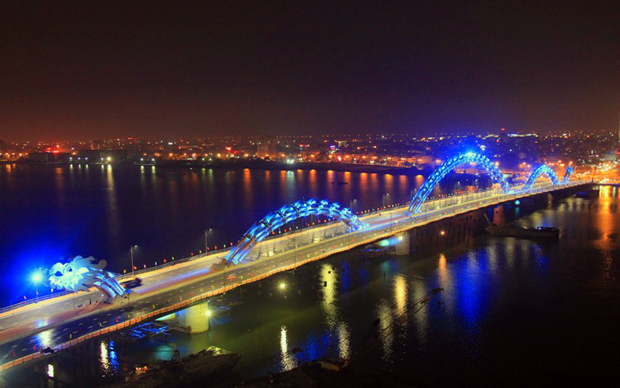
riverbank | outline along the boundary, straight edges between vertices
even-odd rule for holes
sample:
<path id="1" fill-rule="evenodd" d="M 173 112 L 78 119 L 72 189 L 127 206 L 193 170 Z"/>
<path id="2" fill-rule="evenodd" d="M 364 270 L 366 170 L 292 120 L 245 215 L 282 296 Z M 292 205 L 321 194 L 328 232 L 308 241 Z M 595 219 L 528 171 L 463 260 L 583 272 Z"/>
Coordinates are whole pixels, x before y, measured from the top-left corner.
<path id="1" fill-rule="evenodd" d="M 258 160 L 247 160 L 233 159 L 231 160 L 219 160 L 208 162 L 204 161 L 184 160 L 160 160 L 153 164 L 144 164 L 146 166 L 155 166 L 159 168 L 182 169 L 207 168 L 231 170 L 249 169 L 262 170 L 309 170 L 330 171 L 364 173 L 376 173 L 398 175 L 416 175 L 420 174 L 426 176 L 430 174 L 431 169 L 419 169 L 415 167 L 403 167 L 363 164 L 331 163 L 315 163 L 297 162 L 292 164 L 274 161 Z M 11 165 L 41 165 L 64 166 L 73 164 L 66 162 L 44 163 L 23 160 L 25 161 L 0 161 L 0 164 Z M 130 166 L 141 166 L 142 164 L 138 162 L 126 161 L 127 162 L 115 163 L 113 166 L 125 165 Z M 108 165 L 104 163 L 87 163 L 89 165 Z"/>

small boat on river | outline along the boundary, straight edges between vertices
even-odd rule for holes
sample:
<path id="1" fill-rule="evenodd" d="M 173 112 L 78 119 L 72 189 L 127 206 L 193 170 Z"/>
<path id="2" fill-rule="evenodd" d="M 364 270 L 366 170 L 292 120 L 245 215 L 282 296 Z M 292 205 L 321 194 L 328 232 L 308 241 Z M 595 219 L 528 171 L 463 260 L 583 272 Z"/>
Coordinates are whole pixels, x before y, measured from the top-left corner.
<path id="1" fill-rule="evenodd" d="M 195 354 L 180 358 L 177 350 L 172 360 L 168 361 L 159 361 L 142 365 L 136 367 L 134 372 L 123 381 L 113 385 L 110 387 L 123 388 L 187 387 L 200 386 L 210 381 L 213 383 L 216 379 L 232 370 L 242 357 L 236 353 L 226 353 L 221 348 L 210 347 Z"/>
<path id="2" fill-rule="evenodd" d="M 509 237 L 532 239 L 558 239 L 560 233 L 559 229 L 552 227 L 545 227 L 525 228 L 520 226 L 510 225 L 493 225 L 486 228 L 487 233 L 498 236 Z"/>
<path id="3" fill-rule="evenodd" d="M 598 190 L 590 189 L 592 190 L 582 191 L 576 192 L 572 197 L 586 199 L 591 199 L 595 198 L 599 196 L 599 192 Z"/>

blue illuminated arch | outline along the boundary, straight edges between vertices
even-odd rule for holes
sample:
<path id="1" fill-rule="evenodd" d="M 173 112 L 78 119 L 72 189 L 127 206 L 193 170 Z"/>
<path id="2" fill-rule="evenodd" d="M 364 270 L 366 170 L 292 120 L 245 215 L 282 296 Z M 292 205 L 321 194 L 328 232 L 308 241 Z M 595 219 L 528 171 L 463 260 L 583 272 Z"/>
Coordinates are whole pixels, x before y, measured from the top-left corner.
<path id="1" fill-rule="evenodd" d="M 544 174 L 551 180 L 553 185 L 558 185 L 559 181 L 555 172 L 552 168 L 545 164 L 542 164 L 532 171 L 532 172 L 528 178 L 525 185 L 523 186 L 523 190 L 531 189 L 534 183 L 540 176 Z"/>
<path id="2" fill-rule="evenodd" d="M 273 232 L 282 226 L 299 218 L 311 215 L 323 215 L 329 217 L 333 217 L 343 222 L 352 230 L 358 230 L 366 226 L 349 208 L 341 208 L 338 203 L 330 203 L 326 200 L 318 201 L 311 199 L 306 201 L 298 201 L 290 205 L 285 206 L 274 212 L 268 215 L 253 225 L 243 236 L 234 248 L 227 254 L 226 259 L 227 263 L 239 264 L 249 253 L 251 249 Z"/>
<path id="3" fill-rule="evenodd" d="M 472 152 L 468 152 L 454 157 L 448 160 L 436 169 L 433 172 L 427 179 L 413 198 L 409 207 L 409 211 L 414 214 L 419 212 L 423 203 L 424 203 L 435 187 L 444 177 L 460 165 L 468 163 L 476 163 L 478 167 L 488 172 L 491 176 L 493 181 L 500 184 L 504 193 L 509 190 L 508 184 L 504 178 L 502 173 L 496 165 L 483 155 Z"/>
<path id="4" fill-rule="evenodd" d="M 561 183 L 568 183 L 572 174 L 573 174 L 574 170 L 572 166 L 568 166 L 566 169 Z"/>

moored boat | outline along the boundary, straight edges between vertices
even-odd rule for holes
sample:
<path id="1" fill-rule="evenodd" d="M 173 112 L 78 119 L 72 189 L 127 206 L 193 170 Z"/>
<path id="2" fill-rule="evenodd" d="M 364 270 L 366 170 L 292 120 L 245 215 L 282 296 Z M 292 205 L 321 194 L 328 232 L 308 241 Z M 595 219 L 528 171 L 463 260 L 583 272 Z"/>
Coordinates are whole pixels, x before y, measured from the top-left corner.
<path id="1" fill-rule="evenodd" d="M 582 191 L 576 192 L 576 193 L 572 195 L 577 198 L 590 199 L 595 198 L 599 195 L 599 191 L 597 190 L 595 190 L 591 189 L 593 190 Z"/>
<path id="2" fill-rule="evenodd" d="M 499 225 L 493 225 L 486 228 L 485 229 L 489 234 L 506 237 L 510 237 L 534 239 L 558 239 L 560 233 L 559 229 L 552 227 L 547 227 L 525 228 L 517 226 L 509 225 L 497 226 Z"/>
<path id="3" fill-rule="evenodd" d="M 141 387 L 177 387 L 196 386 L 197 384 L 204 383 L 205 379 L 212 379 L 223 375 L 233 369 L 239 361 L 241 357 L 238 353 L 227 353 L 220 349 L 215 347 L 211 347 L 194 354 L 179 359 L 177 350 L 175 355 L 171 361 L 160 361 L 137 366 L 134 372 L 125 379 L 127 380 L 110 386 L 119 388 L 124 387 L 138 388 Z"/>

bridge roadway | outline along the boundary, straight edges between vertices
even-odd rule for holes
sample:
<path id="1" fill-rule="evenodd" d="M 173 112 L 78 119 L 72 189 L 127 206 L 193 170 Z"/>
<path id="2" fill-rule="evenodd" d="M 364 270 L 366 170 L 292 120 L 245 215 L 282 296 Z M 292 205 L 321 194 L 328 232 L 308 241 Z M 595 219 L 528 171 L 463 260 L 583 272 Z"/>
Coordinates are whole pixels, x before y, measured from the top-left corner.
<path id="1" fill-rule="evenodd" d="M 199 296 L 211 296 L 248 282 L 266 277 L 311 260 L 315 260 L 387 237 L 412 228 L 479 208 L 533 195 L 588 183 L 577 181 L 555 186 L 545 183 L 535 185 L 533 189 L 505 194 L 497 189 L 431 200 L 424 204 L 421 212 L 413 217 L 407 216 L 407 205 L 361 217 L 368 227 L 356 232 L 347 232 L 343 223 L 333 223 L 267 239 L 255 247 L 252 261 L 217 271 L 210 269 L 211 265 L 220 262 L 227 252 L 220 252 L 142 274 L 143 284 L 127 299 L 120 299 L 112 304 L 96 303 L 102 294 L 95 290 L 48 299 L 0 314 L 0 371 L 41 355 L 40 350 L 47 347 L 62 349 L 91 333 L 123 323 L 165 312 L 165 308 L 173 309 L 175 305 Z"/>

